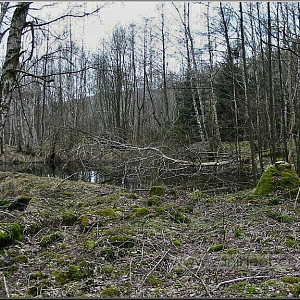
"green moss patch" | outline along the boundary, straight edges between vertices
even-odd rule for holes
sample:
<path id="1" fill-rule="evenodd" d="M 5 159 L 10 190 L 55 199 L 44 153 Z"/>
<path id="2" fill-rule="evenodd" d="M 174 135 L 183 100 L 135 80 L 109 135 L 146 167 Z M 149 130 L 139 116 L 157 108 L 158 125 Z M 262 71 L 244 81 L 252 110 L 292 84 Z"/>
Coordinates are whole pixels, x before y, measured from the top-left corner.
<path id="1" fill-rule="evenodd" d="M 75 224 L 77 222 L 78 218 L 77 214 L 70 210 L 67 210 L 62 213 L 62 225 L 67 226 L 71 226 Z"/>
<path id="2" fill-rule="evenodd" d="M 290 194 L 294 196 L 297 194 L 298 189 L 300 185 L 300 179 L 295 171 L 293 171 L 291 167 L 288 163 L 283 162 L 280 164 L 276 164 L 271 166 L 267 169 L 265 171 L 262 175 L 258 183 L 254 192 L 254 195 L 264 196 L 275 195 L 281 195 L 290 196 Z"/>
<path id="3" fill-rule="evenodd" d="M 29 203 L 32 198 L 27 196 L 21 196 L 17 198 L 8 206 L 8 209 L 12 211 L 13 210 L 17 210 L 24 211 L 27 207 Z"/>
<path id="4" fill-rule="evenodd" d="M 98 215 L 104 217 L 113 218 L 117 217 L 117 215 L 115 211 L 111 208 L 106 208 L 104 209 L 99 209 L 91 212 L 91 214 Z"/>
<path id="5" fill-rule="evenodd" d="M 146 207 L 135 207 L 137 208 L 133 208 L 132 211 L 131 217 L 143 217 L 148 215 L 149 213 L 149 209 Z"/>
<path id="6" fill-rule="evenodd" d="M 13 243 L 13 242 L 17 240 L 20 241 L 22 238 L 22 231 L 21 233 L 22 228 L 19 224 L 15 223 L 0 223 L 0 248 L 1 248 Z"/>
<path id="7" fill-rule="evenodd" d="M 223 250 L 225 247 L 225 245 L 223 244 L 219 244 L 211 246 L 208 250 L 209 253 Z"/>
<path id="8" fill-rule="evenodd" d="M 134 247 L 135 243 L 135 241 L 133 237 L 126 235 L 114 235 L 109 237 L 109 242 L 114 246 L 116 246 L 120 248 L 130 248 Z"/>
<path id="9" fill-rule="evenodd" d="M 147 205 L 150 206 L 157 206 L 161 205 L 162 201 L 161 197 L 157 195 L 152 195 L 147 201 Z"/>
<path id="10" fill-rule="evenodd" d="M 155 195 L 156 196 L 162 196 L 164 195 L 166 190 L 164 186 L 151 186 L 149 191 L 149 195 L 150 197 Z"/>
<path id="11" fill-rule="evenodd" d="M 100 292 L 100 295 L 103 297 L 111 297 L 118 296 L 120 295 L 120 291 L 117 288 L 113 287 L 108 287 L 104 289 Z"/>
<path id="12" fill-rule="evenodd" d="M 70 281 L 79 280 L 86 278 L 94 273 L 88 262 L 83 261 L 76 265 L 69 265 L 67 271 L 57 270 L 53 272 L 56 281 L 63 284 Z"/>
<path id="13" fill-rule="evenodd" d="M 40 246 L 42 247 L 46 247 L 51 244 L 52 244 L 57 241 L 62 239 L 62 234 L 58 231 L 53 233 L 42 237 L 39 243 Z"/>

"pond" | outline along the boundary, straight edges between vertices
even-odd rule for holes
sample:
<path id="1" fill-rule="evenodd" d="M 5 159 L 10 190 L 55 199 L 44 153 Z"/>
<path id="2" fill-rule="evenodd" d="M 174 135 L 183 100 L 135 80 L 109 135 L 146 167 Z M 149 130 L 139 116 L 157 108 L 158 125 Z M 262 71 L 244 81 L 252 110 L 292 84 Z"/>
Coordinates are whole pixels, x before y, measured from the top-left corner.
<path id="1" fill-rule="evenodd" d="M 155 184 L 162 184 L 175 187 L 192 190 L 199 189 L 205 192 L 212 194 L 228 193 L 252 187 L 251 185 L 249 174 L 236 173 L 234 172 L 224 174 L 215 172 L 207 173 L 202 173 L 192 172 L 189 174 L 169 174 L 165 173 L 158 175 L 135 172 L 130 172 L 122 170 L 115 172 L 108 172 L 106 168 L 95 168 L 83 166 L 75 163 L 71 164 L 63 164 L 56 166 L 52 164 L 36 163 L 8 163 L 0 165 L 0 170 L 25 173 L 43 177 L 53 177 L 75 181 L 80 180 L 96 184 L 106 183 L 121 186 L 131 190 L 142 189 L 146 189 Z"/>

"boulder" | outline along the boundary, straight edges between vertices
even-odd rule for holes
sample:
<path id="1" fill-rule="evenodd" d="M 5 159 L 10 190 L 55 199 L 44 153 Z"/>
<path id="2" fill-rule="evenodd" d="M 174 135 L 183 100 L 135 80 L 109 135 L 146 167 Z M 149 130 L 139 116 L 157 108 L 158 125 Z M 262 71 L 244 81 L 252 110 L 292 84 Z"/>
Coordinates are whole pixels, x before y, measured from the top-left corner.
<path id="1" fill-rule="evenodd" d="M 289 163 L 285 161 L 278 161 L 273 165 L 269 166 L 264 172 L 261 177 L 258 183 L 254 192 L 254 195 L 264 196 L 268 196 L 272 195 L 281 196 L 288 198 L 291 196 L 294 197 L 297 193 L 300 186 L 300 179 L 295 171 L 294 171 Z"/>

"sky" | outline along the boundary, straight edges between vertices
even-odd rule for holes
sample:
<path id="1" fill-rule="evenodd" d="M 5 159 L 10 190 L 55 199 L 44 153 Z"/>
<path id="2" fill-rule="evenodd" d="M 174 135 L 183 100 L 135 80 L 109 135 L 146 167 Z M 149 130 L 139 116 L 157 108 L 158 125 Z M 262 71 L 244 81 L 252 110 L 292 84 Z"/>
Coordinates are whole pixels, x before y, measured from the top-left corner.
<path id="1" fill-rule="evenodd" d="M 123 25 L 128 25 L 131 23 L 141 23 L 144 17 L 158 17 L 158 13 L 156 9 L 157 4 L 162 3 L 158 1 L 114 1 L 110 2 L 98 1 L 74 1 L 72 2 L 52 2 L 57 4 L 52 6 L 46 7 L 39 11 L 32 11 L 32 15 L 38 15 L 41 19 L 48 20 L 58 17 L 68 9 L 68 5 L 80 4 L 89 12 L 94 10 L 98 4 L 98 6 L 103 6 L 99 13 L 85 18 L 77 18 L 72 20 L 72 34 L 79 43 L 83 36 L 85 45 L 92 50 L 96 50 L 101 40 L 111 33 L 114 26 L 118 24 Z M 33 2 L 32 8 L 44 6 L 45 2 L 37 1 L 39 2 Z M 57 32 L 62 28 L 56 28 Z"/>

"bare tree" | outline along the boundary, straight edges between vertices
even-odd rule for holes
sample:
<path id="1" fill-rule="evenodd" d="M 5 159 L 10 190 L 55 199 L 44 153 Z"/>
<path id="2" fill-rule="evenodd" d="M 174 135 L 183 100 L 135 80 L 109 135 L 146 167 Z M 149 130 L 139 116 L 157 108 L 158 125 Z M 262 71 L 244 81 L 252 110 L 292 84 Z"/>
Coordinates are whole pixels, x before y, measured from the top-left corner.
<path id="1" fill-rule="evenodd" d="M 13 95 L 13 91 L 16 86 L 17 82 L 17 77 L 18 73 L 20 56 L 25 53 L 21 49 L 21 43 L 22 35 L 23 31 L 26 26 L 26 19 L 29 7 L 31 2 L 19 2 L 16 6 L 15 10 L 12 17 L 11 22 L 9 29 L 9 33 L 7 41 L 7 46 L 5 59 L 2 68 L 2 72 L 0 80 L 0 154 L 3 154 L 4 132 L 5 124 L 7 120 L 11 102 Z M 5 5 L 0 8 L 4 8 L 3 13 L 5 13 Z"/>

